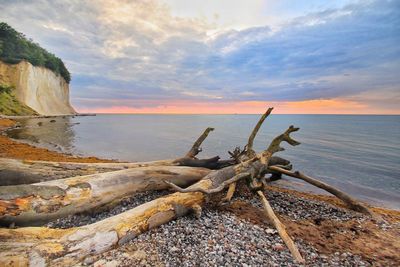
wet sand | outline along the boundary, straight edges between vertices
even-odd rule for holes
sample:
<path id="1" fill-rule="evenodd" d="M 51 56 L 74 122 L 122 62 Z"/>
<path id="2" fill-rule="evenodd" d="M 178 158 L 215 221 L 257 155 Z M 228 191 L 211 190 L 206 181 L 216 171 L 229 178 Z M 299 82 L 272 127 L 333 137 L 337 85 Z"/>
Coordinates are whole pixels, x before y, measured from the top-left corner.
<path id="1" fill-rule="evenodd" d="M 113 160 L 102 159 L 95 157 L 80 157 L 72 155 L 68 155 L 61 153 L 42 148 L 35 147 L 31 145 L 15 141 L 3 135 L 0 135 L 0 157 L 17 159 L 28 160 L 48 161 L 69 162 L 95 163 L 102 162 L 116 162 Z M 10 119 L 4 118 L 0 118 L 0 132 L 2 132 L 8 128 L 12 127 L 17 123 Z"/>

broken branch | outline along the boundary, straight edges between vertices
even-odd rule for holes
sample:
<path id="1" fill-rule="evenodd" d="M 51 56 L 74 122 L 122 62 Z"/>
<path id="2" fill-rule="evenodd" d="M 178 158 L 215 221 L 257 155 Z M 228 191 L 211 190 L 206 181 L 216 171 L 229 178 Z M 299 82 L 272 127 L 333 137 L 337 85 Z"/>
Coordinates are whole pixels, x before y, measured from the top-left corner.
<path id="1" fill-rule="evenodd" d="M 332 186 L 297 171 L 295 172 L 289 171 L 277 166 L 269 166 L 268 169 L 279 172 L 288 176 L 294 177 L 295 178 L 300 179 L 315 186 L 325 190 L 332 194 L 343 201 L 349 208 L 358 212 L 366 214 L 379 221 L 382 219 L 367 207 L 349 195 L 342 191 Z"/>
<path id="2" fill-rule="evenodd" d="M 296 245 L 288 234 L 284 225 L 275 214 L 272 208 L 262 191 L 256 191 L 259 196 L 263 205 L 264 209 L 264 213 L 266 216 L 272 223 L 277 230 L 280 236 L 285 243 L 289 249 L 294 259 L 299 263 L 303 263 L 305 262 L 300 253 Z"/>
<path id="3" fill-rule="evenodd" d="M 248 152 L 249 151 L 254 151 L 253 148 L 253 146 L 254 140 L 260 128 L 264 121 L 271 113 L 273 109 L 274 108 L 268 108 L 268 109 L 261 117 L 257 123 L 249 137 L 246 148 Z"/>
<path id="4" fill-rule="evenodd" d="M 250 176 L 250 173 L 241 173 L 233 177 L 221 183 L 221 184 L 214 188 L 210 189 L 204 189 L 200 187 L 198 188 L 194 187 L 186 188 L 182 188 L 169 181 L 165 181 L 166 185 L 167 184 L 176 191 L 183 193 L 196 192 L 201 192 L 206 194 L 210 194 L 215 193 L 222 191 L 225 187 L 242 179 Z"/>
<path id="5" fill-rule="evenodd" d="M 202 151 L 201 147 L 200 147 L 203 142 L 207 137 L 210 132 L 214 130 L 214 128 L 208 127 L 202 134 L 194 143 L 192 147 L 187 153 L 185 156 L 186 157 L 190 158 L 194 158 L 198 153 Z"/>

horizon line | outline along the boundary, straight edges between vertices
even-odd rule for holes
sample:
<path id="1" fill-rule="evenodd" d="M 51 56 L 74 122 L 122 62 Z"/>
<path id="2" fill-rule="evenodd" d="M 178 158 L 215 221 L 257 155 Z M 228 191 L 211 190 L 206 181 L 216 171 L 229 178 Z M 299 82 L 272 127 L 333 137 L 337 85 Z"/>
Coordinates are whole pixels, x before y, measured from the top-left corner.
<path id="1" fill-rule="evenodd" d="M 132 112 L 133 113 L 114 113 L 92 112 L 94 113 L 89 112 L 86 112 L 82 113 L 78 113 L 79 116 L 79 114 L 112 115 L 259 115 L 264 114 L 264 112 L 260 113 L 139 113 L 141 112 L 136 113 Z M 352 115 L 363 116 L 400 116 L 400 112 L 399 114 L 389 114 L 369 113 L 274 113 L 270 115 L 339 115 L 348 116 Z"/>

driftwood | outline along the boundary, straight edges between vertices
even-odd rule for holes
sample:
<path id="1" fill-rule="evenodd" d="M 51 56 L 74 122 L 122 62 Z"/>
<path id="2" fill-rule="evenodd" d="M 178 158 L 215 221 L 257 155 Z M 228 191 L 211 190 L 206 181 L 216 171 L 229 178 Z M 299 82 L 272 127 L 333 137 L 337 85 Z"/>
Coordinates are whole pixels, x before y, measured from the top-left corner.
<path id="1" fill-rule="evenodd" d="M 198 181 L 209 173 L 209 169 L 203 168 L 172 166 L 161 166 L 140 167 L 125 169 L 117 171 L 75 177 L 26 185 L 4 186 L 0 187 L 0 224 L 7 226 L 13 223 L 17 225 L 37 225 L 72 214 L 88 211 L 116 202 L 126 196 L 131 196 L 138 192 L 167 189 L 167 185 L 162 181 L 169 181 L 184 186 L 190 185 Z M 274 164 L 285 162 L 282 158 L 277 157 L 273 159 Z"/>
<path id="2" fill-rule="evenodd" d="M 9 265 L 11 261 L 21 263 L 22 266 L 27 264 L 58 265 L 62 266 L 71 265 L 78 262 L 87 256 L 103 252 L 124 243 L 147 230 L 184 215 L 193 210 L 199 213 L 205 201 L 205 194 L 199 191 L 211 193 L 215 191 L 220 191 L 230 183 L 242 179 L 258 179 L 260 172 L 267 169 L 267 162 L 273 153 L 262 152 L 255 157 L 239 164 L 211 172 L 196 183 L 184 190 L 189 193 L 177 193 L 151 201 L 128 211 L 90 225 L 68 229 L 51 229 L 39 227 L 33 227 L 14 229 L 0 229 L 0 239 L 6 249 L 0 252 L 0 264 Z"/>
<path id="3" fill-rule="evenodd" d="M 275 214 L 261 190 L 263 186 L 262 181 L 268 168 L 269 162 L 273 154 L 284 149 L 280 146 L 282 142 L 286 142 L 293 146 L 299 145 L 300 143 L 291 138 L 290 134 L 300 129 L 290 126 L 285 132 L 274 139 L 266 150 L 249 158 L 253 152 L 247 153 L 242 153 L 241 159 L 241 163 L 233 167 L 226 168 L 215 174 L 217 178 L 211 179 L 213 185 L 206 187 L 201 184 L 197 186 L 201 181 L 185 189 L 173 184 L 170 182 L 166 182 L 175 190 L 182 193 L 199 192 L 206 194 L 211 194 L 221 192 L 225 187 L 233 184 L 242 179 L 247 178 L 248 186 L 260 196 L 266 215 L 277 229 L 279 234 L 289 249 L 294 259 L 300 263 L 305 263 L 297 247 L 286 231 L 284 226 Z M 269 109 L 260 120 L 264 121 L 265 119 L 270 113 L 272 109 Z M 258 131 L 260 122 L 258 123 L 254 131 Z M 256 134 L 251 133 L 252 138 L 253 140 Z M 229 172 L 221 172 L 223 171 L 227 171 L 231 168 L 233 169 Z M 227 192 L 232 191 L 231 186 Z"/>
<path id="4" fill-rule="evenodd" d="M 355 199 L 346 193 L 332 186 L 313 178 L 302 173 L 297 171 L 293 172 L 276 166 L 270 166 L 267 168 L 273 171 L 279 172 L 288 176 L 303 180 L 304 181 L 322 189 L 323 189 L 332 194 L 341 200 L 346 204 L 349 209 L 371 216 L 371 217 L 376 220 L 381 222 L 382 218 L 371 210 L 365 205 Z"/>
<path id="5" fill-rule="evenodd" d="M 85 175 L 103 172 L 109 172 L 115 170 L 120 170 L 130 168 L 146 167 L 165 166 L 178 166 L 201 167 L 212 169 L 216 169 L 235 164 L 235 160 L 220 160 L 219 156 L 206 159 L 199 159 L 195 156 L 201 151 L 201 145 L 213 128 L 207 128 L 203 133 L 196 141 L 186 155 L 177 159 L 171 159 L 143 162 L 130 162 L 126 163 L 122 162 L 108 163 L 86 163 L 64 162 L 31 161 L 27 160 L 0 159 L 0 186 L 8 185 L 29 184 L 52 180 Z"/>
<path id="6" fill-rule="evenodd" d="M 30 184 L 53 180 L 99 173 L 120 170 L 131 168 L 140 167 L 159 166 L 172 165 L 172 160 L 166 161 L 168 160 L 152 162 L 128 163 L 86 163 L 64 162 L 57 162 L 35 161 L 12 159 L 4 158 L 0 158 L 0 186 L 26 184 Z"/>
<path id="7" fill-rule="evenodd" d="M 208 172 L 202 179 L 186 188 L 174 180 L 161 179 L 165 186 L 169 186 L 179 192 L 153 200 L 123 213 L 92 224 L 80 227 L 67 229 L 51 229 L 40 227 L 30 227 L 15 229 L 0 229 L 0 239 L 2 243 L 2 250 L 0 250 L 0 265 L 6 265 L 23 266 L 27 265 L 40 266 L 50 265 L 55 266 L 68 266 L 77 263 L 87 256 L 98 254 L 125 243 L 140 234 L 150 229 L 192 212 L 200 216 L 202 207 L 208 198 L 207 195 L 221 192 L 229 186 L 228 195 L 233 195 L 235 188 L 234 184 L 241 179 L 246 180 L 248 187 L 260 197 L 267 216 L 275 226 L 296 261 L 300 263 L 304 261 L 295 244 L 285 230 L 284 226 L 275 214 L 261 190 L 266 182 L 265 174 L 270 173 L 278 175 L 292 173 L 286 171 L 292 166 L 282 159 L 285 164 L 279 164 L 273 154 L 283 150 L 281 143 L 286 142 L 294 146 L 300 144 L 289 136 L 300 128 L 290 126 L 285 132 L 274 139 L 266 150 L 256 154 L 252 147 L 252 143 L 264 119 L 268 116 L 272 109 L 269 109 L 256 126 L 251 135 L 248 143 L 243 150 L 237 149 L 230 153 L 233 159 L 228 163 L 224 161 L 218 164 L 219 160 L 209 159 L 202 163 L 210 167 L 211 161 L 216 170 L 203 169 Z M 196 141 L 190 152 L 185 155 L 184 160 L 178 159 L 178 165 L 186 161 L 191 164 L 197 160 L 196 156 L 200 149 Z M 200 144 L 211 130 L 207 129 L 198 140 Z M 272 164 L 272 160 L 276 160 L 276 164 Z M 142 168 L 132 169 L 137 170 Z"/>
<path id="8" fill-rule="evenodd" d="M 95 209 L 119 200 L 126 196 L 130 196 L 136 193 L 151 190 L 160 190 L 168 188 L 163 181 L 172 181 L 187 186 L 199 180 L 210 172 L 208 169 L 203 168 L 168 166 L 159 166 L 155 167 L 143 167 L 76 177 L 26 185 L 8 186 L 0 187 L 0 223 L 6 226 L 14 222 L 17 225 L 38 225 L 68 215 Z"/>
<path id="9" fill-rule="evenodd" d="M 4 167 L 0 172 L 7 175 L 3 180 L 19 177 L 26 182 L 28 178 L 33 179 L 43 179 L 46 175 L 56 177 L 73 173 L 98 172 L 94 174 L 54 180 L 31 184 L 7 186 L 0 187 L 0 224 L 5 225 L 15 224 L 20 226 L 37 225 L 72 214 L 93 210 L 111 203 L 116 203 L 125 196 L 131 196 L 138 192 L 166 189 L 166 184 L 162 181 L 169 181 L 184 186 L 192 184 L 208 174 L 210 170 L 199 166 L 205 166 L 211 169 L 232 165 L 236 162 L 234 159 L 222 161 L 217 156 L 210 159 L 197 159 L 196 156 L 201 150 L 200 146 L 213 129 L 208 127 L 196 141 L 184 157 L 174 160 L 164 160 L 148 162 L 128 163 L 67 163 L 33 162 L 5 159 L 0 161 Z M 275 165 L 281 165 L 288 162 L 276 156 L 271 162 Z M 110 171 L 115 169 L 120 171 Z"/>
<path id="10" fill-rule="evenodd" d="M 262 191 L 256 191 L 259 196 L 263 205 L 266 217 L 271 221 L 277 230 L 282 239 L 285 243 L 292 254 L 295 260 L 299 263 L 303 263 L 305 262 L 300 253 L 297 247 L 291 238 L 288 234 L 284 225 L 275 214 L 273 210 L 268 201 L 264 195 Z"/>
<path id="11" fill-rule="evenodd" d="M 146 163 L 123 164 L 124 168 L 129 165 L 128 169 L 55 180 L 38 183 L 22 185 L 0 186 L 0 223 L 4 225 L 14 224 L 21 225 L 38 225 L 67 215 L 86 211 L 103 206 L 137 192 L 166 189 L 165 180 L 169 180 L 187 186 L 199 180 L 210 172 L 200 166 L 208 166 L 211 161 L 215 168 L 219 163 L 219 158 L 215 160 L 200 160 L 194 157 L 201 151 L 200 146 L 212 129 L 208 127 L 183 158 L 172 161 L 161 161 Z M 32 169 L 25 166 L 20 173 L 28 175 L 26 171 Z M 16 169 L 8 168 L 6 172 L 12 173 Z M 182 167 L 186 164 L 191 165 L 199 165 L 195 167 Z M 114 163 L 106 163 L 102 166 L 109 166 Z M 11 161 L 6 164 L 12 165 L 16 163 Z"/>

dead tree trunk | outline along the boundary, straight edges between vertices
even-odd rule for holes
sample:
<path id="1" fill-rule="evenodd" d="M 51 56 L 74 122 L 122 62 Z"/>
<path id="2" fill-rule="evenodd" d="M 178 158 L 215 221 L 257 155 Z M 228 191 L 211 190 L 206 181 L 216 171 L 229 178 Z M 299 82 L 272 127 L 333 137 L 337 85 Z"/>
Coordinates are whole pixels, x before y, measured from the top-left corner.
<path id="1" fill-rule="evenodd" d="M 200 146 L 212 129 L 208 127 L 183 158 L 172 161 L 162 161 L 147 163 L 128 163 L 120 164 L 116 167 L 131 167 L 130 169 L 94 174 L 25 185 L 5 186 L 0 186 L 0 224 L 7 225 L 13 223 L 20 225 L 36 225 L 71 214 L 87 211 L 118 200 L 128 195 L 143 191 L 167 189 L 165 181 L 177 182 L 184 186 L 192 184 L 208 174 L 210 170 L 200 166 L 209 166 L 210 161 L 213 167 L 218 167 L 219 160 L 200 160 L 194 157 L 201 151 Z M 115 163 L 106 163 L 100 166 L 110 166 Z M 195 167 L 182 167 L 186 165 L 199 165 Z M 25 175 L 27 170 L 33 168 L 23 168 Z M 10 165 L 16 162 L 5 162 Z M 19 168 L 22 163 L 18 162 Z"/>
<path id="2" fill-rule="evenodd" d="M 208 174 L 210 170 L 203 168 L 168 166 L 159 166 L 157 167 L 146 167 L 129 169 L 105 173 L 95 174 L 26 185 L 8 186 L 0 187 L 0 220 L 1 224 L 6 225 L 13 223 L 20 225 L 38 225 L 54 219 L 81 212 L 92 210 L 113 202 L 115 202 L 126 196 L 130 196 L 136 193 L 151 190 L 160 190 L 168 188 L 163 181 L 169 181 L 187 186 L 196 182 Z"/>
<path id="3" fill-rule="evenodd" d="M 172 159 L 143 162 L 134 162 L 94 163 L 57 162 L 36 161 L 7 159 L 0 159 L 0 186 L 24 184 L 29 184 L 65 178 L 104 172 L 108 172 L 116 170 L 121 170 L 129 168 L 167 166 L 180 166 L 201 167 L 211 169 L 218 169 L 235 164 L 235 160 L 222 160 L 217 156 L 207 159 L 199 159 L 195 156 L 201 151 L 201 145 L 213 128 L 207 128 L 194 144 L 190 150 L 183 157 L 176 159 Z"/>
<path id="4" fill-rule="evenodd" d="M 123 163 L 115 162 L 117 163 L 86 163 L 64 162 L 31 161 L 27 160 L 18 160 L 16 159 L 0 158 L 0 186 L 26 184 L 30 184 L 53 180 L 85 175 L 122 170 L 130 168 L 166 166 L 178 166 L 174 164 L 174 160 L 164 160 L 145 162 Z"/>

